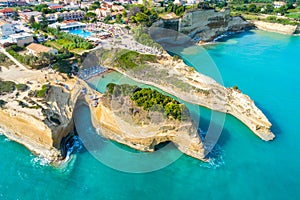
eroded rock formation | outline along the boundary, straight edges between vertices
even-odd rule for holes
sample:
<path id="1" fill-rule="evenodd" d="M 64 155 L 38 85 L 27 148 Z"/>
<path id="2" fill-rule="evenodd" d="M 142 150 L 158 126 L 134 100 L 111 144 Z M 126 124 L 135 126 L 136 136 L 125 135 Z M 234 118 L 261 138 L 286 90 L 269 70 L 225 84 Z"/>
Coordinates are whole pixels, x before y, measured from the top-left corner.
<path id="1" fill-rule="evenodd" d="M 176 19 L 163 19 L 159 20 L 153 24 L 153 27 L 158 27 L 162 28 L 171 29 L 187 35 L 197 41 L 205 42 L 209 42 L 221 35 L 230 32 L 236 32 L 240 31 L 247 30 L 254 27 L 253 25 L 245 20 L 239 16 L 234 17 L 230 16 L 230 9 L 225 9 L 217 13 L 214 9 L 204 10 L 196 9 L 198 10 L 189 11 L 184 14 L 182 18 Z"/>

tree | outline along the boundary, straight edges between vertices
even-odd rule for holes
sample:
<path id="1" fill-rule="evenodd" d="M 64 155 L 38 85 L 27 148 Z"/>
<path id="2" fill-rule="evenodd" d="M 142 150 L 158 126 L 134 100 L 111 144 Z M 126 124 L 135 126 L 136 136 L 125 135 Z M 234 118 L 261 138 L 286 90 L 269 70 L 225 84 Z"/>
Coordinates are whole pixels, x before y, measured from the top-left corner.
<path id="1" fill-rule="evenodd" d="M 273 5 L 269 4 L 267 4 L 264 10 L 264 13 L 269 14 L 267 13 L 271 13 L 275 10 L 274 9 Z"/>
<path id="2" fill-rule="evenodd" d="M 249 5 L 247 10 L 250 12 L 255 12 L 256 13 L 257 12 L 257 8 L 255 4 L 251 4 Z"/>
<path id="3" fill-rule="evenodd" d="M 127 15 L 130 20 L 131 18 L 131 17 L 136 15 L 136 14 L 141 12 L 140 8 L 138 6 L 134 6 L 130 8 L 128 15 Z"/>
<path id="4" fill-rule="evenodd" d="M 17 12 L 15 10 L 12 15 L 13 20 L 18 20 L 19 18 L 19 16 Z"/>
<path id="5" fill-rule="evenodd" d="M 283 6 L 282 6 L 277 9 L 276 8 L 276 12 L 282 14 L 280 15 L 284 15 L 287 11 L 287 6 L 285 5 Z"/>
<path id="6" fill-rule="evenodd" d="M 96 14 L 92 12 L 88 12 L 87 14 L 86 12 L 85 19 L 92 20 L 96 17 Z"/>
<path id="7" fill-rule="evenodd" d="M 137 13 L 134 19 L 135 19 L 135 21 L 139 23 L 146 22 L 150 19 L 149 18 L 146 14 L 142 13 Z"/>
<path id="8" fill-rule="evenodd" d="M 64 20 L 64 18 L 62 17 L 58 17 L 57 20 L 59 22 L 63 22 Z"/>
<path id="9" fill-rule="evenodd" d="M 6 61 L 7 59 L 6 55 L 2 53 L 0 53 L 0 62 L 2 63 Z"/>
<path id="10" fill-rule="evenodd" d="M 128 32 L 129 35 L 130 26 L 126 25 L 125 28 Z"/>
<path id="11" fill-rule="evenodd" d="M 124 9 L 122 13 L 123 18 L 126 18 L 127 17 L 127 13 L 125 9 Z"/>
<path id="12" fill-rule="evenodd" d="M 99 1 L 95 1 L 94 4 L 93 2 L 89 8 L 89 10 L 97 10 L 95 9 L 100 8 L 100 2 Z"/>
<path id="13" fill-rule="evenodd" d="M 206 2 L 201 2 L 198 4 L 198 8 L 205 9 L 209 9 L 210 8 L 209 3 L 205 1 Z"/>
<path id="14" fill-rule="evenodd" d="M 104 18 L 104 22 L 107 23 L 112 19 L 110 15 L 109 15 Z"/>
<path id="15" fill-rule="evenodd" d="M 116 17 L 116 23 L 121 23 L 122 19 L 121 21 L 122 18 L 122 15 L 121 14 L 117 14 Z"/>
<path id="16" fill-rule="evenodd" d="M 182 15 L 185 11 L 185 7 L 183 6 L 179 6 L 181 7 L 177 7 L 175 10 L 175 14 L 178 16 Z"/>
<path id="17" fill-rule="evenodd" d="M 47 29 L 48 25 L 48 21 L 45 15 L 46 14 L 42 14 L 42 21 L 40 23 L 40 29 L 44 31 Z"/>
<path id="18" fill-rule="evenodd" d="M 37 4 L 39 5 L 35 5 L 34 8 L 35 11 L 42 12 L 43 7 L 44 8 L 48 8 L 49 7 L 45 4 Z"/>
<path id="19" fill-rule="evenodd" d="M 44 14 L 48 14 L 52 12 L 49 8 L 42 8 L 41 12 Z"/>
<path id="20" fill-rule="evenodd" d="M 46 53 L 42 52 L 44 53 L 40 53 L 38 57 L 37 62 L 38 63 L 43 67 L 49 66 L 55 59 L 55 58 L 54 54 L 50 53 Z"/>
<path id="21" fill-rule="evenodd" d="M 30 25 L 33 26 L 34 22 L 35 24 L 35 19 L 33 15 L 32 15 L 29 20 Z"/>

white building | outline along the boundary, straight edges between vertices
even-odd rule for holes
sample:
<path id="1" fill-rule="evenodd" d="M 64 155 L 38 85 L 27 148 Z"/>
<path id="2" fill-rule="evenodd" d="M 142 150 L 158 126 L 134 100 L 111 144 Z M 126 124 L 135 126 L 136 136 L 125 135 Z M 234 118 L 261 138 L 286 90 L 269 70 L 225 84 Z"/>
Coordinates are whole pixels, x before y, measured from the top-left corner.
<path id="1" fill-rule="evenodd" d="M 45 17 L 48 22 L 52 23 L 56 21 L 57 19 L 55 14 L 46 14 Z M 40 13 L 39 15 L 37 15 L 34 17 L 35 21 L 39 23 L 43 21 L 43 17 Z"/>
<path id="2" fill-rule="evenodd" d="M 33 42 L 33 36 L 32 34 L 24 33 L 20 33 L 16 34 L 13 34 L 9 36 L 9 38 L 12 43 L 16 43 L 19 46 L 24 46 L 25 44 L 29 44 Z"/>
<path id="3" fill-rule="evenodd" d="M 62 12 L 58 12 L 51 14 L 47 14 L 45 15 L 46 19 L 49 23 L 53 23 L 57 21 L 60 17 L 63 20 L 75 20 L 79 21 L 83 19 L 86 13 L 83 11 L 79 10 L 75 11 L 73 10 L 71 11 L 65 11 L 61 13 Z M 42 14 L 39 14 L 34 17 L 36 22 L 39 22 L 43 21 L 43 17 Z"/>
<path id="4" fill-rule="evenodd" d="M 10 35 L 15 33 L 15 30 L 13 25 L 4 21 L 0 20 L 0 38 L 9 36 Z"/>
<path id="5" fill-rule="evenodd" d="M 178 0 L 175 0 L 173 3 L 176 5 L 183 5 L 182 1 Z"/>
<path id="6" fill-rule="evenodd" d="M 31 5 L 35 5 L 39 4 L 39 1 L 37 0 L 25 0 L 26 2 L 27 3 Z"/>
<path id="7" fill-rule="evenodd" d="M 80 0 L 54 0 L 54 4 L 55 3 L 59 4 L 61 2 L 67 5 L 72 4 L 76 4 L 80 2 Z"/>
<path id="8" fill-rule="evenodd" d="M 104 17 L 108 16 L 112 14 L 110 10 L 111 9 L 103 8 L 98 8 L 95 10 L 95 14 L 99 17 Z"/>
<path id="9" fill-rule="evenodd" d="M 86 13 L 85 12 L 81 10 L 77 10 L 77 11 L 71 10 L 73 11 L 65 11 L 62 13 L 58 13 L 60 12 L 55 13 L 56 17 L 56 19 L 61 18 L 64 20 L 79 20 L 77 21 L 84 19 Z"/>
<path id="10" fill-rule="evenodd" d="M 273 4 L 274 9 L 275 8 L 279 8 L 285 5 L 286 5 L 286 3 L 282 1 L 274 1 Z"/>
<path id="11" fill-rule="evenodd" d="M 7 8 L 0 10 L 0 14 L 5 17 L 9 17 L 13 15 L 14 11 L 12 8 Z"/>
<path id="12" fill-rule="evenodd" d="M 192 5 L 196 4 L 196 0 L 188 0 L 186 1 L 188 5 Z"/>
<path id="13" fill-rule="evenodd" d="M 86 24 L 79 22 L 73 21 L 69 21 L 71 22 L 65 21 L 67 22 L 57 23 L 59 22 L 50 25 L 47 27 L 54 28 L 58 28 L 59 26 L 60 30 L 73 30 L 82 28 L 86 27 Z"/>
<path id="14" fill-rule="evenodd" d="M 29 21 L 32 15 L 34 17 L 42 14 L 41 12 L 33 11 L 31 12 L 19 12 L 20 19 L 24 22 L 29 22 Z"/>
<path id="15" fill-rule="evenodd" d="M 72 10 L 78 10 L 79 9 L 79 5 L 73 4 L 75 5 L 70 5 L 64 6 L 64 9 L 69 11 Z"/>

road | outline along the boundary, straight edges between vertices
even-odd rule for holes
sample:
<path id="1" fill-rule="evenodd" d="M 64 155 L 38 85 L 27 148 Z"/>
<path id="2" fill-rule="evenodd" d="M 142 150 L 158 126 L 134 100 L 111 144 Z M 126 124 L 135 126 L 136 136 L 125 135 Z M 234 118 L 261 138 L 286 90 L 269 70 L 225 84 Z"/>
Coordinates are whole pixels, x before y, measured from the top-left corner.
<path id="1" fill-rule="evenodd" d="M 0 52 L 4 53 L 9 59 L 13 61 L 16 65 L 22 69 L 27 70 L 27 68 L 12 56 L 2 47 L 0 47 Z"/>

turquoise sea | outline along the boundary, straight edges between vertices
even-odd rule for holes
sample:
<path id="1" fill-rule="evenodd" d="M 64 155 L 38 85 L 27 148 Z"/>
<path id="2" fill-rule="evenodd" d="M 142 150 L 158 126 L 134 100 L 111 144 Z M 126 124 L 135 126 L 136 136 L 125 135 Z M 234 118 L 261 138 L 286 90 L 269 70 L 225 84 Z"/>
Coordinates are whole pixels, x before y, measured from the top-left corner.
<path id="1" fill-rule="evenodd" d="M 6 139 L 4 136 L 0 136 L 0 157 L 1 161 L 0 170 L 0 199 L 149 199 L 300 199 L 299 185 L 300 177 L 300 136 L 298 127 L 300 116 L 300 77 L 299 58 L 300 38 L 259 31 L 252 31 L 228 37 L 216 44 L 207 46 L 207 51 L 218 68 L 225 86 L 237 85 L 241 91 L 251 96 L 268 117 L 273 124 L 272 130 L 276 135 L 275 141 L 265 142 L 254 135 L 247 127 L 231 116 L 227 116 L 222 134 L 211 162 L 204 163 L 184 155 L 167 167 L 153 172 L 136 174 L 121 172 L 110 168 L 98 161 L 93 155 L 102 153 L 113 159 L 127 160 L 112 153 L 102 140 L 103 148 L 94 148 L 92 153 L 84 149 L 75 155 L 67 167 L 56 169 L 48 165 L 41 159 L 35 157 L 24 147 Z M 186 62 L 193 65 L 195 69 L 208 75 L 215 76 L 205 67 L 210 64 L 203 59 L 203 52 L 197 48 L 182 51 L 181 55 L 185 58 Z M 83 123 L 81 128 L 94 135 L 94 130 L 90 127 L 89 110 L 83 106 L 78 112 L 78 116 Z M 111 73 L 100 79 L 101 83 L 97 88 L 102 92 L 106 82 L 120 80 L 119 74 Z M 210 112 L 206 109 L 201 108 L 201 117 L 209 118 Z M 165 153 L 170 157 L 176 154 L 176 150 L 171 150 Z M 189 109 L 198 109 L 190 105 Z M 98 81 L 94 79 L 94 84 Z"/>

